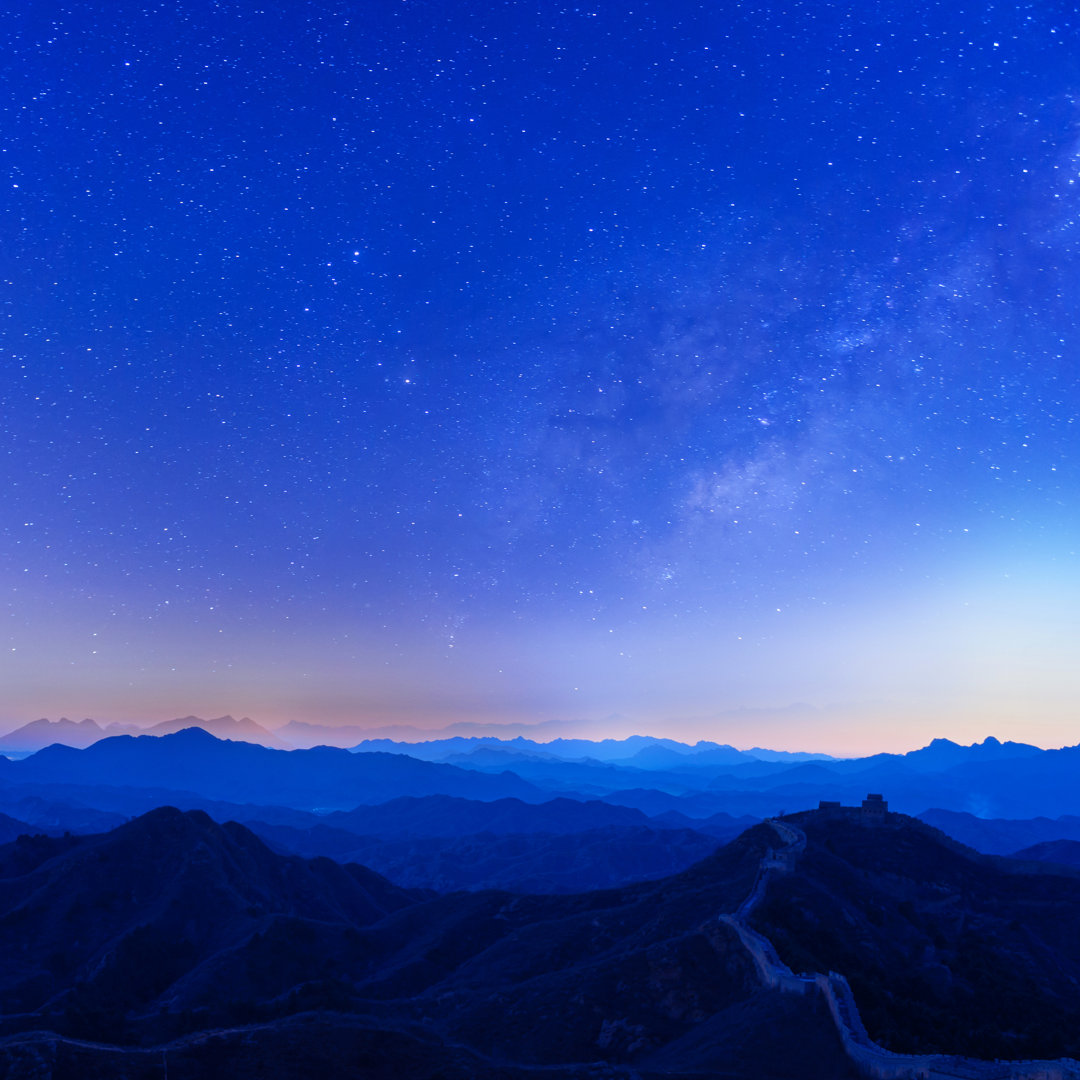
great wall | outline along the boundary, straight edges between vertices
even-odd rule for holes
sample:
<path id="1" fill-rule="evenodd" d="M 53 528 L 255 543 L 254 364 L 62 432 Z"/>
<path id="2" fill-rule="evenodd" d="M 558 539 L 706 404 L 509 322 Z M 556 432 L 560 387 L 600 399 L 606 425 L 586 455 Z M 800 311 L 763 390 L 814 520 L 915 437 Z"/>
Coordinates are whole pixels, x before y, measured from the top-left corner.
<path id="1" fill-rule="evenodd" d="M 786 993 L 823 995 L 847 1055 L 861 1075 L 878 1080 L 1080 1080 L 1080 1062 L 1073 1059 L 1017 1061 L 989 1061 L 942 1054 L 914 1055 L 894 1053 L 876 1044 L 867 1033 L 847 979 L 840 973 L 795 974 L 779 957 L 771 942 L 749 925 L 748 916 L 762 899 L 773 876 L 794 872 L 806 844 L 806 835 L 792 823 L 770 818 L 766 822 L 776 834 L 782 845 L 765 853 L 751 891 L 733 914 L 720 914 L 719 919 L 736 933 L 752 958 L 763 986 Z M 825 816 L 854 818 L 868 825 L 880 824 L 887 817 L 887 804 L 880 795 L 869 795 L 860 807 L 844 807 L 834 802 L 821 803 L 817 812 Z"/>

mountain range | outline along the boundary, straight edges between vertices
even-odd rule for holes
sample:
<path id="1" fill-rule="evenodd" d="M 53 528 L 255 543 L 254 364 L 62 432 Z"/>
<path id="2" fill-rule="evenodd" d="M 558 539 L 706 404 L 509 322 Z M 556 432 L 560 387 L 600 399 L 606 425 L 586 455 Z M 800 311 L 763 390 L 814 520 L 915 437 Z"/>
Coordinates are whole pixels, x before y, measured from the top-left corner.
<path id="1" fill-rule="evenodd" d="M 223 717 L 204 722 L 189 716 L 126 736 L 133 744 L 122 751 L 112 724 L 103 729 L 93 721 L 36 721 L 5 738 L 0 745 L 32 762 L 25 770 L 0 756 L 0 780 L 147 786 L 197 793 L 210 798 L 315 808 L 346 809 L 403 795 L 443 793 L 488 801 L 505 796 L 538 803 L 560 794 L 576 800 L 598 799 L 643 810 L 651 816 L 669 811 L 697 819 L 717 814 L 764 817 L 789 807 L 812 805 L 819 799 L 855 802 L 868 790 L 886 791 L 894 808 L 913 815 L 934 809 L 986 818 L 1019 819 L 1080 815 L 1080 787 L 1073 781 L 1080 763 L 1080 746 L 1051 750 L 989 738 L 966 747 L 942 738 L 912 752 L 846 759 L 752 749 L 746 752 L 708 741 L 690 745 L 644 736 L 594 741 L 564 738 L 541 744 L 526 738 L 454 737 L 418 743 L 366 740 L 352 747 L 352 765 L 345 748 L 317 747 L 286 752 L 283 739 L 248 720 Z M 185 738 L 194 730 L 208 738 L 183 750 L 178 742 L 156 757 L 147 740 Z M 92 758 L 81 759 L 63 742 L 88 742 Z M 233 750 L 208 750 L 211 735 L 233 746 Z M 45 755 L 28 750 L 48 739 Z"/>
<path id="2" fill-rule="evenodd" d="M 791 815 L 785 821 L 803 828 L 807 841 L 796 872 L 776 877 L 753 917 L 754 926 L 774 944 L 781 958 L 795 971 L 839 971 L 847 977 L 870 1036 L 879 1044 L 903 1054 L 952 1053 L 987 1059 L 1080 1058 L 1080 915 L 1074 906 L 1080 898 L 1080 872 L 1047 863 L 1017 862 L 980 855 L 915 820 L 890 814 L 891 825 L 859 828 L 846 818 L 813 812 Z"/>
<path id="3" fill-rule="evenodd" d="M 397 754 L 353 754 L 341 749 L 322 747 L 299 751 L 276 750 L 243 742 L 219 740 L 201 728 L 188 728 L 171 735 L 113 736 L 81 750 L 55 744 L 17 762 L 0 757 L 0 783 L 67 785 L 107 785 L 115 787 L 158 788 L 194 793 L 212 799 L 329 809 L 350 809 L 360 804 L 380 802 L 400 795 L 440 793 L 489 800 L 511 796 L 534 802 L 543 801 L 544 792 L 513 774 L 485 775 Z"/>
<path id="4" fill-rule="evenodd" d="M 827 800 L 856 803 L 869 791 L 883 792 L 894 809 L 920 816 L 981 851 L 1003 855 L 1047 840 L 1080 839 L 1080 786 L 1074 781 L 1080 767 L 1080 747 L 1051 750 L 990 739 L 965 747 L 942 739 L 904 755 L 878 755 L 865 759 L 715 762 L 716 756 L 731 757 L 724 748 L 686 749 L 672 766 L 670 746 L 632 743 L 622 760 L 561 759 L 515 739 L 496 747 L 486 740 L 467 754 L 446 745 L 446 762 L 373 749 L 359 752 L 327 747 L 287 751 L 214 737 L 200 727 L 160 736 L 112 736 L 81 750 L 56 744 L 15 761 L 0 756 L 0 812 L 43 832 L 104 830 L 163 803 L 204 810 L 220 821 L 233 818 L 306 831 L 319 824 L 387 840 L 411 819 L 407 803 L 372 812 L 362 825 L 359 808 L 385 806 L 398 799 L 442 796 L 462 802 L 426 805 L 422 836 L 456 838 L 501 830 L 500 815 L 511 813 L 517 835 L 565 835 L 612 826 L 693 831 L 727 840 L 733 826 Z M 662 755 L 655 770 L 634 764 L 645 750 Z M 327 814 L 354 812 L 351 822 L 329 822 Z M 366 855 L 381 868 L 381 857 L 365 848 Z M 305 838 L 301 850 L 319 851 Z M 544 805 L 543 814 L 526 809 Z"/>
<path id="5" fill-rule="evenodd" d="M 205 1031 L 219 1041 L 214 1060 L 237 1060 L 237 1076 L 315 1075 L 289 1065 L 325 1057 L 324 1045 L 356 1055 L 323 1075 L 473 1076 L 686 1076 L 741 1062 L 741 1075 L 788 1076 L 803 1052 L 815 1052 L 809 1079 L 852 1075 L 820 1003 L 762 1000 L 752 962 L 715 913 L 735 905 L 752 885 L 766 839 L 752 832 L 683 873 L 654 884 L 562 897 L 533 897 L 494 891 L 436 896 L 404 890 L 359 867 L 277 856 L 239 825 L 217 825 L 204 815 L 161 808 L 100 837 L 27 839 L 0 849 L 0 950 L 11 959 L 0 976 L 0 1074 L 33 1048 L 90 1039 L 99 1049 L 78 1046 L 87 1074 L 106 1060 L 118 1080 L 146 1065 L 137 1048 L 153 1047 L 172 1075 L 193 1075 Z M 779 1046 L 764 1033 L 779 1015 L 801 1036 L 800 1046 Z M 127 1056 L 102 1044 L 131 1048 Z M 648 1062 L 663 1053 L 662 1070 Z"/>
<path id="6" fill-rule="evenodd" d="M 753 820 L 716 815 L 695 828 L 693 820 L 677 813 L 658 823 L 639 811 L 594 800 L 554 799 L 510 774 L 494 776 L 385 753 L 358 755 L 330 748 L 287 752 L 216 740 L 197 728 L 161 738 L 123 736 L 100 742 L 83 751 L 53 746 L 18 762 L 0 762 L 0 810 L 10 817 L 0 824 L 0 837 L 35 831 L 85 833 L 106 829 L 163 804 L 204 811 L 218 821 L 237 820 L 248 825 L 280 851 L 360 861 L 406 884 L 446 889 L 496 886 L 543 892 L 614 886 L 675 872 L 693 863 L 722 839 L 729 839 Z"/>
<path id="7" fill-rule="evenodd" d="M 165 721 L 145 728 L 132 724 L 111 723 L 101 726 L 91 718 L 77 722 L 64 718 L 54 721 L 44 718 L 29 723 L 0 736 L 0 753 L 22 754 L 31 753 L 54 744 L 83 749 L 103 739 L 123 735 L 142 735 L 161 736 L 192 728 L 199 728 L 220 739 L 248 742 L 281 749 L 290 748 L 290 744 L 281 740 L 272 732 L 246 717 L 237 720 L 229 715 L 207 720 L 191 716 Z"/>
<path id="8" fill-rule="evenodd" d="M 801 813 L 751 828 L 680 873 L 616 889 L 544 896 L 493 890 L 441 894 L 402 887 L 361 866 L 276 854 L 245 827 L 165 806 L 99 836 L 21 837 L 0 853 L 0 1075 L 108 1076 L 112 1078 L 223 1076 L 277 1080 L 319 1076 L 441 1078 L 728 1078 L 852 1080 L 858 1073 L 815 980 L 794 980 L 796 994 L 770 984 L 737 917 L 749 896 L 761 894 L 751 919 L 793 971 L 837 971 L 845 975 L 872 1038 L 893 1051 L 1010 1058 L 1076 1055 L 1080 1028 L 1080 872 L 980 855 L 918 821 L 895 813 L 869 821 L 857 811 Z M 779 834 L 803 838 L 784 868 L 763 879 L 761 867 L 774 864 Z M 983 1075 L 987 1068 L 951 1058 L 956 1075 Z"/>
<path id="9" fill-rule="evenodd" d="M 473 755 L 485 750 L 498 750 L 516 755 L 567 761 L 617 762 L 641 768 L 664 768 L 694 759 L 711 763 L 736 763 L 755 760 L 792 762 L 829 759 L 829 755 L 759 749 L 741 751 L 729 745 L 706 741 L 690 745 L 666 738 L 635 735 L 626 738 L 597 740 L 557 738 L 547 742 L 538 742 L 522 736 L 506 739 L 495 736 L 456 736 L 419 742 L 406 742 L 384 738 L 360 740 L 353 748 L 360 752 L 376 751 L 407 754 L 435 761 L 446 761 L 460 755 Z"/>
<path id="10" fill-rule="evenodd" d="M 741 750 L 705 740 L 691 746 L 671 739 L 636 735 L 621 739 L 594 740 L 558 738 L 543 743 L 525 737 L 459 736 L 406 742 L 385 737 L 367 738 L 368 729 L 347 725 L 320 725 L 294 720 L 273 732 L 247 717 L 237 720 L 230 716 L 207 719 L 189 716 L 143 726 L 113 722 L 103 725 L 92 719 L 78 720 L 41 718 L 0 735 L 0 754 L 22 755 L 56 743 L 83 749 L 102 739 L 119 735 L 165 735 L 196 726 L 222 739 L 244 741 L 281 749 L 307 749 L 319 746 L 403 754 L 431 761 L 447 761 L 457 755 L 472 755 L 486 749 L 558 760 L 623 761 L 640 768 L 653 768 L 679 763 L 688 758 L 733 763 L 758 760 L 790 762 L 827 759 L 829 755 L 761 749 Z"/>

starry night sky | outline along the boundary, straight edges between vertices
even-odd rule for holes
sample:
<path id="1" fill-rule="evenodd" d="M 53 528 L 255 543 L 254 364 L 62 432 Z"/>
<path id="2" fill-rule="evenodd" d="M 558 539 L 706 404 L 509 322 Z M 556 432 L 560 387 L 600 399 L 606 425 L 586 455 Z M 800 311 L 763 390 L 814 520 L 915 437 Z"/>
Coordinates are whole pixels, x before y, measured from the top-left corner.
<path id="1" fill-rule="evenodd" d="M 3 171 L 0 572 L 4 595 L 0 719 L 12 726 L 40 716 L 154 721 L 188 713 L 385 725 L 507 724 L 508 733 L 623 735 L 636 732 L 838 752 L 909 748 L 934 735 L 1077 743 L 1080 480 L 1080 22 L 1072 4 L 632 2 L 569 7 L 547 2 L 46 2 L 6 6 L 0 26 L 0 167 Z"/>

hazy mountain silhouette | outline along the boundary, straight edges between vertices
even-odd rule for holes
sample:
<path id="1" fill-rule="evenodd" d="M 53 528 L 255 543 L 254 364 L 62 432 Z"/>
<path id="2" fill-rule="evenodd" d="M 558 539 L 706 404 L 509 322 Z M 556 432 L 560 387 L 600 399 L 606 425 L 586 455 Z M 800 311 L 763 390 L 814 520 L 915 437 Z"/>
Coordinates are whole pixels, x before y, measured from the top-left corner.
<path id="1" fill-rule="evenodd" d="M 328 814 L 323 820 L 328 824 L 360 834 L 415 836 L 459 836 L 482 832 L 497 834 L 522 833 L 549 833 L 568 834 L 607 826 L 646 827 L 651 823 L 645 815 L 633 809 L 612 806 L 600 801 L 580 802 L 565 798 L 556 798 L 540 803 L 528 803 L 516 798 L 506 798 L 485 802 L 443 795 L 422 797 L 402 797 L 374 806 L 359 806 L 353 810 Z"/>
<path id="2" fill-rule="evenodd" d="M 637 808 L 650 817 L 675 813 L 694 819 L 706 819 L 721 815 L 739 818 L 748 816 L 757 820 L 780 813 L 784 808 L 809 805 L 829 796 L 816 794 L 832 788 L 812 788 L 792 798 L 769 791 L 719 790 L 694 791 L 688 794 L 680 794 L 648 788 L 634 788 L 616 791 L 601 796 L 602 801 L 615 805 Z M 854 801 L 854 795 L 846 801 Z"/>
<path id="3" fill-rule="evenodd" d="M 1003 742 L 989 735 L 983 741 L 965 745 L 943 738 L 935 738 L 925 746 L 902 754 L 881 753 L 859 758 L 838 759 L 827 762 L 830 771 L 841 774 L 850 773 L 861 773 L 871 769 L 894 768 L 919 772 L 942 772 L 955 766 L 975 762 L 997 761 L 1036 756 L 1047 752 L 1036 746 L 1009 741 Z"/>
<path id="4" fill-rule="evenodd" d="M 927 746 L 902 755 L 904 762 L 924 771 L 941 771 L 956 766 L 977 762 L 1000 761 L 1036 757 L 1046 752 L 1036 746 L 1011 741 L 1001 742 L 990 735 L 981 742 L 965 746 L 942 738 L 934 739 Z"/>
<path id="5" fill-rule="evenodd" d="M 152 749 L 120 749 L 113 739 L 101 740 L 83 752 L 104 755 L 85 759 L 67 756 L 58 746 L 32 756 L 26 768 L 0 757 L 0 782 L 153 787 L 225 801 L 330 809 L 377 803 L 403 795 L 447 794 L 486 801 L 509 796 L 536 803 L 558 794 L 640 809 L 650 816 L 671 812 L 695 819 L 723 813 L 760 818 L 794 806 L 814 805 L 822 799 L 856 803 L 868 789 L 886 791 L 894 808 L 916 815 L 930 808 L 1000 818 L 1080 816 L 1080 786 L 1073 782 L 1080 764 L 1080 747 L 1047 750 L 989 739 L 965 747 L 941 738 L 905 755 L 882 754 L 860 759 L 766 760 L 713 743 L 693 746 L 644 737 L 597 741 L 561 739 L 542 745 L 523 738 L 504 740 L 456 737 L 417 745 L 374 741 L 353 755 L 326 746 L 273 757 L 243 756 L 261 748 L 239 743 L 239 750 L 206 749 L 210 743 L 171 744 L 156 757 Z M 15 814 L 0 792 L 0 809 Z M 573 757 L 588 751 L 609 759 Z M 389 754 L 377 746 L 406 752 Z"/>
<path id="6" fill-rule="evenodd" d="M 652 827 L 671 829 L 689 829 L 721 839 L 725 842 L 756 823 L 761 819 L 750 815 L 735 817 L 727 813 L 719 812 L 703 818 L 692 818 L 680 812 L 668 810 L 649 818 Z"/>
<path id="7" fill-rule="evenodd" d="M 105 738 L 121 735 L 160 735 L 172 734 L 188 728 L 199 728 L 221 739 L 243 741 L 281 749 L 288 748 L 288 744 L 279 739 L 271 732 L 247 717 L 237 720 L 228 715 L 207 720 L 192 716 L 188 716 L 144 727 L 133 724 L 110 723 L 103 727 L 90 718 L 77 723 L 65 718 L 54 721 L 39 719 L 0 736 L 0 751 L 36 751 L 54 744 L 83 749 Z"/>
<path id="8" fill-rule="evenodd" d="M 15 839 L 20 835 L 35 832 L 34 828 L 26 822 L 9 816 L 0 812 L 0 844 L 5 844 Z"/>
<path id="9" fill-rule="evenodd" d="M 0 790 L 23 820 L 2 836 L 6 840 L 24 832 L 97 833 L 163 804 L 204 811 L 217 822 L 236 820 L 249 826 L 281 852 L 364 863 L 402 883 L 441 889 L 501 887 L 520 891 L 563 892 L 613 886 L 662 876 L 685 868 L 719 843 L 728 841 L 754 821 L 721 815 L 698 822 L 675 813 L 656 821 L 633 809 L 559 798 L 535 805 L 511 798 L 485 802 L 444 796 L 405 797 L 351 810 L 318 814 L 289 807 L 237 803 L 169 789 L 60 784 L 24 784 Z"/>
<path id="10" fill-rule="evenodd" d="M 176 733 L 189 728 L 199 728 L 219 739 L 247 742 L 278 749 L 290 749 L 289 744 L 279 739 L 276 735 L 247 717 L 237 720 L 228 715 L 204 721 L 192 715 L 159 723 L 143 729 L 129 728 L 125 731 L 115 731 L 112 724 L 106 730 L 106 734 L 154 735 L 158 736 Z"/>
<path id="11" fill-rule="evenodd" d="M 243 822 L 276 849 L 308 856 L 320 855 L 367 865 L 400 884 L 441 890 L 499 888 L 528 892 L 576 892 L 662 877 L 684 869 L 745 829 L 745 822 L 713 822 L 707 833 L 695 831 L 681 823 L 659 825 L 639 811 L 595 801 L 579 802 L 563 798 L 530 805 L 515 798 L 485 803 L 442 795 L 421 798 L 408 797 L 322 816 L 305 824 L 264 822 L 254 808 L 234 807 Z"/>
<path id="12" fill-rule="evenodd" d="M 575 762 L 589 761 L 600 762 L 624 761 L 645 748 L 661 747 L 690 752 L 691 748 L 674 740 L 647 736 L 631 736 L 624 739 L 597 740 L 558 738 L 542 743 L 522 736 L 506 739 L 495 736 L 452 736 L 418 742 L 397 741 L 387 738 L 371 738 L 362 740 L 353 747 L 358 752 L 382 751 L 407 754 L 429 760 L 444 760 L 453 755 L 467 755 L 486 749 L 493 749 L 524 756 Z"/>
<path id="13" fill-rule="evenodd" d="M 930 808 L 969 812 L 984 817 L 1052 817 L 1080 813 L 1080 786 L 1074 782 L 1080 768 L 1080 747 L 1047 750 L 989 739 L 965 748 L 941 739 L 907 755 L 876 755 L 871 758 L 800 763 L 766 771 L 745 772 L 739 765 L 710 779 L 706 793 L 723 798 L 706 799 L 694 794 L 683 807 L 673 803 L 670 808 L 697 815 L 706 807 L 735 814 L 775 813 L 778 808 L 813 805 L 822 799 L 856 804 L 867 790 L 888 792 L 891 805 L 913 816 Z M 626 803 L 626 792 L 605 799 Z M 632 802 L 649 812 L 643 796 Z"/>
<path id="14" fill-rule="evenodd" d="M 105 794 L 105 789 L 92 789 L 90 796 L 76 795 L 57 785 L 12 785 L 0 782 L 0 811 L 25 824 L 29 832 L 60 833 L 67 831 L 78 833 L 102 832 L 122 824 L 132 813 L 127 810 L 117 812 L 106 809 L 110 801 Z M 140 804 L 137 812 L 143 812 L 163 803 L 160 799 Z"/>
<path id="15" fill-rule="evenodd" d="M 20 752 L 35 751 L 56 743 L 78 748 L 84 748 L 105 737 L 104 729 L 91 718 L 77 722 L 64 718 L 54 721 L 42 717 L 0 736 L 0 753 L 6 750 Z"/>
<path id="16" fill-rule="evenodd" d="M 918 815 L 921 820 L 974 849 L 987 854 L 1006 855 L 1023 848 L 1049 841 L 1062 840 L 1080 840 L 1080 816 L 1064 816 L 1057 818 L 1038 817 L 1029 819 L 1000 819 L 980 818 L 968 813 L 933 808 Z"/>
<path id="17" fill-rule="evenodd" d="M 544 745 L 525 740 L 451 739 L 414 745 L 370 740 L 358 749 L 391 748 L 411 756 L 443 759 L 480 773 L 510 769 L 539 787 L 637 807 L 652 815 L 671 809 L 695 818 L 719 812 L 762 817 L 787 807 L 813 805 L 820 799 L 856 803 L 867 790 L 886 790 L 897 808 L 914 815 L 931 807 L 999 816 L 1061 815 L 1080 811 L 1080 788 L 1071 781 L 1078 765 L 1077 748 L 1047 751 L 1025 744 L 987 739 L 966 747 L 942 738 L 908 754 L 880 754 L 865 758 L 840 760 L 802 755 L 796 760 L 767 760 L 752 756 L 766 751 L 742 752 L 708 743 L 695 746 L 638 737 L 619 741 L 558 740 Z"/>
<path id="18" fill-rule="evenodd" d="M 221 741 L 201 729 L 189 728 L 172 735 L 107 738 L 83 750 L 54 745 L 18 762 L 0 758 L 0 782 L 99 785 L 161 788 L 192 792 L 211 799 L 302 807 L 351 808 L 359 804 L 380 802 L 403 795 L 452 794 L 483 800 L 512 796 L 529 801 L 543 801 L 543 792 L 512 774 L 490 775 L 464 771 L 449 765 L 424 762 L 401 755 L 357 754 L 334 748 L 282 751 L 241 742 Z"/>
<path id="19" fill-rule="evenodd" d="M 864 759 L 781 762 L 758 760 L 710 765 L 710 756 L 729 753 L 722 747 L 676 751 L 659 740 L 621 740 L 619 748 L 633 753 L 619 761 L 565 760 L 521 745 L 529 740 L 452 740 L 473 745 L 471 755 L 449 754 L 459 765 L 373 750 L 355 754 L 328 746 L 301 751 L 277 751 L 245 743 L 213 740 L 206 731 L 187 729 L 172 735 L 104 739 L 81 751 L 53 745 L 19 762 L 0 758 L 0 811 L 34 824 L 41 820 L 18 804 L 21 797 L 31 795 L 54 805 L 54 826 L 84 831 L 113 823 L 106 820 L 69 823 L 92 810 L 137 814 L 164 802 L 195 808 L 199 800 L 314 810 L 348 810 L 405 796 L 449 795 L 488 803 L 509 796 L 535 805 L 558 795 L 639 810 L 648 816 L 679 815 L 665 824 L 698 829 L 693 821 L 721 815 L 759 819 L 824 799 L 855 804 L 867 790 L 886 791 L 895 809 L 916 815 L 927 811 L 976 814 L 983 818 L 1062 818 L 1080 814 L 1080 747 L 1047 750 L 990 739 L 965 747 L 941 739 L 907 755 L 879 755 Z M 1069 831 L 1020 834 L 1008 842 L 971 841 L 986 850 L 1005 853 L 1042 840 L 1071 838 Z M 644 752 L 675 764 L 660 770 L 641 769 L 627 761 Z M 562 740 L 578 751 L 584 740 Z M 305 822 L 279 822 L 304 828 Z"/>
<path id="20" fill-rule="evenodd" d="M 694 762 L 705 764 L 752 762 L 765 759 L 787 763 L 812 759 L 828 759 L 830 755 L 756 749 L 742 752 L 728 745 L 702 741 L 692 745 L 665 738 L 636 735 L 621 739 L 596 740 L 557 738 L 547 742 L 538 742 L 522 736 L 507 739 L 494 736 L 456 736 L 417 742 L 407 742 L 384 738 L 362 739 L 353 746 L 359 752 L 379 751 L 408 754 L 426 760 L 448 760 L 459 755 L 474 757 L 477 762 L 485 760 L 481 751 L 495 750 L 527 757 L 579 762 L 587 761 L 624 764 L 642 768 L 663 768 Z"/>
<path id="21" fill-rule="evenodd" d="M 306 748 L 317 745 L 331 745 L 345 748 L 353 747 L 362 742 L 385 740 L 388 745 L 371 747 L 386 752 L 394 752 L 397 745 L 418 747 L 423 756 L 423 747 L 443 742 L 476 741 L 504 742 L 519 737 L 541 744 L 538 737 L 546 735 L 557 737 L 576 726 L 570 721 L 549 721 L 532 724 L 521 724 L 501 722 L 476 723 L 472 722 L 457 722 L 435 730 L 397 724 L 374 728 L 369 726 L 325 724 L 302 721 L 291 721 L 277 730 L 279 735 L 297 747 Z"/>
<path id="22" fill-rule="evenodd" d="M 516 892 L 571 893 L 619 886 L 664 877 L 685 869 L 715 849 L 718 838 L 689 830 L 654 829 L 642 826 L 612 826 L 562 833 L 481 833 L 456 836 L 362 836 L 325 824 L 303 829 L 251 820 L 245 823 L 275 850 L 311 857 L 322 855 L 339 861 L 363 863 L 401 885 L 445 891 L 500 888 Z"/>
<path id="23" fill-rule="evenodd" d="M 487 748 L 482 748 L 469 755 L 450 755 L 445 762 L 479 774 L 509 771 L 548 791 L 578 793 L 594 797 L 640 785 L 644 781 L 663 790 L 679 794 L 697 790 L 708 781 L 667 771 L 639 769 L 619 761 L 580 760 L 571 761 Z"/>
<path id="24" fill-rule="evenodd" d="M 1080 869 L 1080 841 L 1072 839 L 1059 839 L 1042 842 L 1014 852 L 1012 857 L 1016 859 L 1042 861 L 1049 862 Z"/>

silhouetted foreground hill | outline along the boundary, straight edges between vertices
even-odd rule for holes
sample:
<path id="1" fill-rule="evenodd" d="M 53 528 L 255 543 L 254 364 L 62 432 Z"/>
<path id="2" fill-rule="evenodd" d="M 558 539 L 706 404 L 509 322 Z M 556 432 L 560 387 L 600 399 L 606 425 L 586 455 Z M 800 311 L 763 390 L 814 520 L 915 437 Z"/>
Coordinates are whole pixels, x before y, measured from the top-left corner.
<path id="1" fill-rule="evenodd" d="M 248 830 L 236 824 L 218 826 L 202 813 L 162 808 L 99 837 L 24 837 L 0 849 L 0 1003 L 0 1015 L 42 1012 L 55 1018 L 61 1028 L 86 1037 L 119 1037 L 126 1013 L 138 1013 L 165 992 L 177 993 L 176 982 L 243 940 L 279 912 L 306 922 L 365 926 L 419 898 L 362 867 L 274 855 Z"/>
<path id="2" fill-rule="evenodd" d="M 517 896 L 494 891 L 433 896 L 403 890 L 364 868 L 276 855 L 240 825 L 218 826 L 203 814 L 163 808 L 99 837 L 27 838 L 0 848 L 0 1076 L 159 1078 L 166 1061 L 170 1080 L 188 1077 L 583 1077 L 729 1076 L 835 1078 L 851 1075 L 827 1016 L 818 1002 L 785 1000 L 759 990 L 755 970 L 738 938 L 716 915 L 737 905 L 753 883 L 769 830 L 752 830 L 687 871 L 658 882 L 571 896 Z M 767 1033 L 781 1016 L 794 1041 L 780 1044 Z"/>
<path id="3" fill-rule="evenodd" d="M 799 994 L 763 989 L 765 977 L 734 924 L 719 920 L 750 895 L 764 861 L 788 828 L 758 825 L 688 869 L 662 880 L 573 895 L 516 895 L 493 890 L 439 895 L 402 888 L 363 867 L 277 855 L 240 824 L 217 825 L 203 813 L 161 808 L 99 837 L 25 837 L 0 849 L 0 1077 L 129 1079 L 226 1077 L 292 1080 L 298 1077 L 574 1077 L 844 1080 L 854 1073 L 813 980 Z M 772 871 L 752 917 L 793 969 L 845 973 L 871 1035 L 893 1050 L 1008 1058 L 1076 1056 L 1080 1035 L 1080 875 L 1070 869 L 981 856 L 911 818 L 892 814 L 882 826 L 810 812 L 790 818 L 805 830 L 807 843 L 788 872 Z"/>
<path id="4" fill-rule="evenodd" d="M 984 1058 L 1080 1058 L 1080 875 L 1065 868 L 1027 864 L 978 854 L 914 819 L 891 813 L 887 824 L 869 828 L 809 812 L 790 817 L 804 829 L 809 841 L 795 872 L 777 879 L 753 915 L 754 926 L 771 939 L 783 960 L 795 971 L 838 971 L 847 976 L 870 1036 L 890 1050 L 911 1053 L 955 1053 Z"/>

